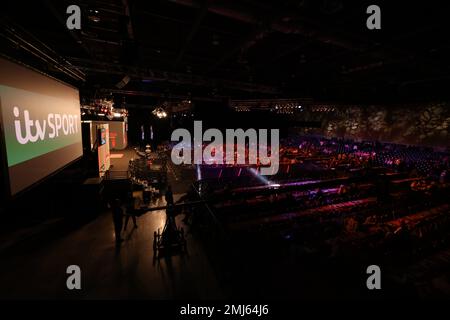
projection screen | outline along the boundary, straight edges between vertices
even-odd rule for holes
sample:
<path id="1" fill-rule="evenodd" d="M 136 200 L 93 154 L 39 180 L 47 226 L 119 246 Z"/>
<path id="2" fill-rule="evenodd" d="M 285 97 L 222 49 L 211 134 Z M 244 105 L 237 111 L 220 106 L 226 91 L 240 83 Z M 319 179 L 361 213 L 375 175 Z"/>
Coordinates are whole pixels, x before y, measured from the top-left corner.
<path id="1" fill-rule="evenodd" d="M 37 72 L 4 59 L 0 57 L 0 96 L 1 132 L 6 159 L 10 193 L 14 195 L 82 156 L 82 144 L 79 94 L 78 90 Z"/>

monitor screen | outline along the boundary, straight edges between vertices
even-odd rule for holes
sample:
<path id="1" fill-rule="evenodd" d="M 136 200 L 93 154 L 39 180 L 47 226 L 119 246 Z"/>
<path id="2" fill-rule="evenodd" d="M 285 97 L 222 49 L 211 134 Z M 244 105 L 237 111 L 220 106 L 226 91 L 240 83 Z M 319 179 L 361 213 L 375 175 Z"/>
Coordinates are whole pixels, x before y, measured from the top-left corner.
<path id="1" fill-rule="evenodd" d="M 103 127 L 102 127 L 98 129 L 99 135 L 99 145 L 103 145 L 106 144 L 106 129 Z"/>

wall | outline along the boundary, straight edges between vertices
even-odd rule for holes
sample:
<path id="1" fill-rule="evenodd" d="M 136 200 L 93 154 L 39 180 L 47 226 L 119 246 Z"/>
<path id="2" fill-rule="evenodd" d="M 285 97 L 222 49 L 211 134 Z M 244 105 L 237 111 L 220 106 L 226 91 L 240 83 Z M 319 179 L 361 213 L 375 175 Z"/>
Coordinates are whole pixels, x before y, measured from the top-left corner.
<path id="1" fill-rule="evenodd" d="M 312 119 L 319 119 L 322 123 L 321 129 L 306 129 L 307 132 L 322 134 L 329 137 L 342 137 L 355 139 L 374 140 L 403 144 L 435 146 L 450 146 L 450 105 L 446 103 L 431 103 L 431 104 L 400 106 L 335 106 L 333 112 L 326 112 L 324 113 L 308 111 L 305 117 Z"/>
<path id="2" fill-rule="evenodd" d="M 122 121 L 110 121 L 109 123 L 108 121 L 109 127 L 109 134 L 110 146 L 111 150 L 122 150 L 126 148 L 128 143 L 127 138 L 126 123 Z"/>

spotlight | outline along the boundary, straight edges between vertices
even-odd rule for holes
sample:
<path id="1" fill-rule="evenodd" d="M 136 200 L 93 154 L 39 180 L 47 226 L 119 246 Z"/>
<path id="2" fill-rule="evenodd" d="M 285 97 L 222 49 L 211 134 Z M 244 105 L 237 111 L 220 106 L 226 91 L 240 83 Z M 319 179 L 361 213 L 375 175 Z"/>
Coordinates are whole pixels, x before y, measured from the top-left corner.
<path id="1" fill-rule="evenodd" d="M 163 108 L 159 107 L 158 107 L 152 111 L 152 115 L 153 114 L 159 118 L 160 119 L 165 118 L 167 117 L 167 113 L 166 112 Z"/>
<path id="2" fill-rule="evenodd" d="M 91 9 L 89 10 L 88 19 L 91 21 L 95 23 L 97 23 L 101 21 L 101 19 L 99 15 L 99 11 L 95 9 Z"/>

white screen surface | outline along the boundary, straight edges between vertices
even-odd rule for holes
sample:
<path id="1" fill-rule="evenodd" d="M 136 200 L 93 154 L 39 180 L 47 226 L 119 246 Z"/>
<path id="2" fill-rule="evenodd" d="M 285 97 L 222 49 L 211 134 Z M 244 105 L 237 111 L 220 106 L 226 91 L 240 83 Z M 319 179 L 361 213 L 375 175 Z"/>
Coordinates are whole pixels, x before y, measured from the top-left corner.
<path id="1" fill-rule="evenodd" d="M 79 94 L 78 90 L 37 72 L 4 59 L 0 57 L 0 101 L 2 136 L 6 153 L 7 170 L 9 178 L 9 188 L 12 195 L 17 193 L 30 186 L 68 164 L 82 155 L 82 144 Z"/>

